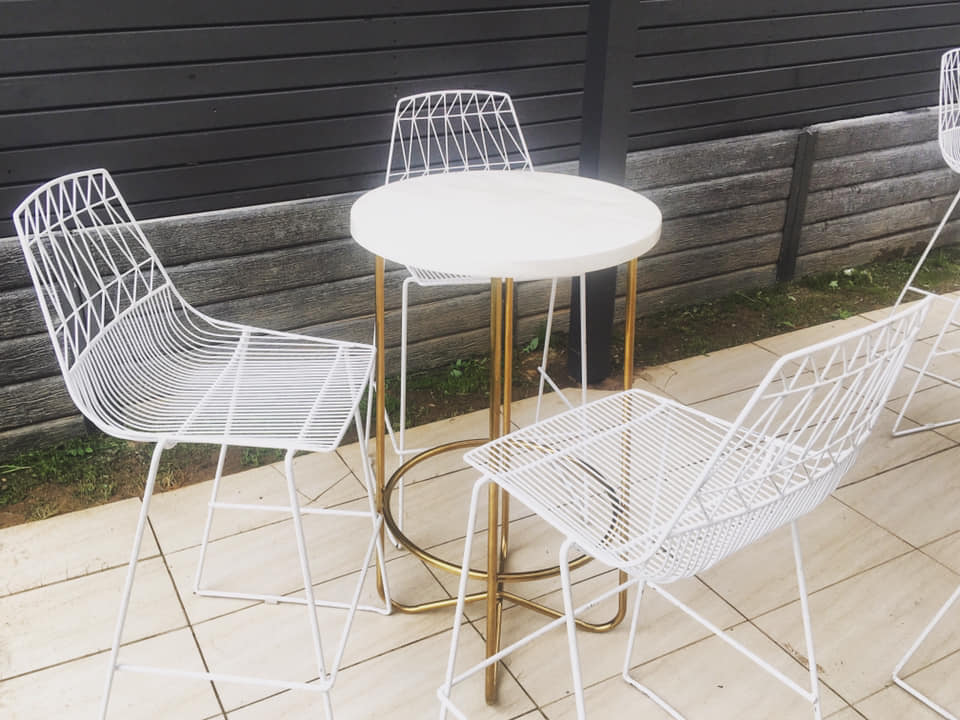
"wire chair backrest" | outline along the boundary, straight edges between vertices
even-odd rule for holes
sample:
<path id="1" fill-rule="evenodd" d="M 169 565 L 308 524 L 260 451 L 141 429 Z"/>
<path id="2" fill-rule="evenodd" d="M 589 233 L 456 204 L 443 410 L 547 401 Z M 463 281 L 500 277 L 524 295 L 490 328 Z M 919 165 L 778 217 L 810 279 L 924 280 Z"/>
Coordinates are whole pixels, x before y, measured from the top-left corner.
<path id="1" fill-rule="evenodd" d="M 14 212 L 13 219 L 59 364 L 72 395 L 70 372 L 87 350 L 122 317 L 164 289 L 173 289 L 169 278 L 107 171 L 100 169 L 67 175 L 44 184 L 28 196 Z"/>
<path id="2" fill-rule="evenodd" d="M 704 468 L 699 480 L 675 513 L 656 552 L 647 559 L 647 576 L 684 577 L 702 571 L 726 556 L 813 509 L 833 491 L 846 471 L 850 469 L 880 414 L 932 300 L 928 298 L 882 322 L 826 342 L 783 356 L 774 364 Z"/>
<path id="3" fill-rule="evenodd" d="M 939 130 L 938 135 L 941 152 L 946 163 L 956 172 L 960 172 L 960 47 L 945 52 L 941 60 L 939 112 Z"/>
<path id="4" fill-rule="evenodd" d="M 402 97 L 396 105 L 385 179 L 386 183 L 411 177 L 439 172 L 454 172 L 480 170 L 532 170 L 533 166 L 510 96 L 502 92 L 475 90 L 447 90 Z"/>

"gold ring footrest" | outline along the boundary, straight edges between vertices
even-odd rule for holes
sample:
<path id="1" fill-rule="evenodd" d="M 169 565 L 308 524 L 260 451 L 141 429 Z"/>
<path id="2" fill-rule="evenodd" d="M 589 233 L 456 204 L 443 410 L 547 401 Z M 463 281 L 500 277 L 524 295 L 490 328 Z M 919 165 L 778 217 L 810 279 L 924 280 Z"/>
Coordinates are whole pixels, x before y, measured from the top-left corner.
<path id="1" fill-rule="evenodd" d="M 397 542 L 421 560 L 436 568 L 458 575 L 462 572 L 461 566 L 439 557 L 420 547 L 402 532 L 392 515 L 389 500 L 400 479 L 416 466 L 425 461 L 444 453 L 480 446 L 488 442 L 489 438 L 472 438 L 443 444 L 425 451 L 405 462 L 394 472 L 384 486 L 382 511 L 385 525 Z M 557 576 L 559 572 L 559 566 L 551 566 L 527 571 L 499 572 L 496 578 L 501 582 L 524 582 Z M 456 597 L 409 605 L 392 601 L 393 608 L 400 612 L 413 614 L 456 605 Z M 527 608 L 552 617 L 560 617 L 562 612 L 510 592 L 501 591 L 497 594 L 501 600 L 508 600 Z M 592 623 L 578 619 L 577 626 L 592 632 L 605 632 L 616 626 L 623 618 L 622 608 L 612 619 L 602 623 Z M 581 555 L 570 562 L 570 568 L 575 569 L 586 565 L 592 558 L 586 555 Z M 469 578 L 477 580 L 487 580 L 487 571 L 469 568 Z M 483 591 L 466 595 L 466 602 L 476 602 L 486 598 L 487 593 Z"/>
<path id="2" fill-rule="evenodd" d="M 474 438 L 446 443 L 425 451 L 404 463 L 393 473 L 384 487 L 382 511 L 386 528 L 400 544 L 422 560 L 435 567 L 457 575 L 461 574 L 461 566 L 441 558 L 420 547 L 402 532 L 395 521 L 390 507 L 389 500 L 396 485 L 402 477 L 418 464 L 443 453 L 479 446 L 489 441 L 487 438 Z M 559 574 L 559 566 L 553 566 L 528 571 L 500 572 L 496 577 L 504 582 L 521 582 L 538 580 Z M 470 579 L 487 580 L 487 571 L 470 568 L 469 575 Z M 592 559 L 585 554 L 570 562 L 571 569 L 579 568 Z"/>

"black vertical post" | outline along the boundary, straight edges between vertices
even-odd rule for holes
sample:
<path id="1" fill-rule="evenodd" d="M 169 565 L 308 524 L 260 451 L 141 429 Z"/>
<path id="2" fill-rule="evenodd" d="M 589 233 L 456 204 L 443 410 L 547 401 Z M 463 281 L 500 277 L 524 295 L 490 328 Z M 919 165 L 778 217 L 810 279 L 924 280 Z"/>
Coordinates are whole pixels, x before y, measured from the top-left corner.
<path id="1" fill-rule="evenodd" d="M 589 7 L 579 175 L 620 184 L 624 183 L 638 7 L 642 4 L 634 0 L 591 0 Z M 607 377 L 611 370 L 610 346 L 613 322 L 617 269 L 612 268 L 586 274 L 587 369 L 587 382 L 597 382 Z M 580 378 L 580 331 L 579 278 L 574 278 L 571 288 L 569 341 L 568 346 L 568 371 L 576 380 Z"/>
<path id="2" fill-rule="evenodd" d="M 813 164 L 816 157 L 817 133 L 813 128 L 807 128 L 799 135 L 791 184 L 785 216 L 781 247 L 777 265 L 777 280 L 782 282 L 794 279 Z"/>

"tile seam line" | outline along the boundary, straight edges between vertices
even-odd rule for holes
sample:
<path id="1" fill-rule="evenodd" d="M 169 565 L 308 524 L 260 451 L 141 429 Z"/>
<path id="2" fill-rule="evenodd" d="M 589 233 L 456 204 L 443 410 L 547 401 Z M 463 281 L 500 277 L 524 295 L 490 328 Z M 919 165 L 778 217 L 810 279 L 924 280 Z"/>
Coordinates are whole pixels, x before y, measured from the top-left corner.
<path id="1" fill-rule="evenodd" d="M 185 605 L 179 588 L 175 580 L 166 556 L 160 543 L 158 535 L 153 523 L 148 516 L 147 521 L 156 544 L 160 551 L 161 560 L 176 599 L 201 661 L 204 671 L 210 673 L 210 668 Z M 216 684 L 213 680 L 209 680 L 209 685 L 212 691 L 222 717 L 226 720 L 227 714 L 221 696 Z"/>

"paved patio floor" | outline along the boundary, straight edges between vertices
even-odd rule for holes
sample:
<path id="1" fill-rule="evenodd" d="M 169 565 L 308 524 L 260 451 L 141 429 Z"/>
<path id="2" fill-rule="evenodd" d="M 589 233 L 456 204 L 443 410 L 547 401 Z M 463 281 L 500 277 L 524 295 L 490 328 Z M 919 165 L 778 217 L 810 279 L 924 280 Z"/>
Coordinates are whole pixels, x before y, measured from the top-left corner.
<path id="1" fill-rule="evenodd" d="M 839 720 L 937 718 L 889 681 L 893 666 L 960 579 L 960 424 L 893 440 L 889 431 L 911 380 L 905 373 L 860 461 L 837 492 L 800 523 L 826 716 Z M 0 531 L 0 719 L 96 718 L 123 576 L 140 500 L 129 500 Z M 209 482 L 155 496 L 120 660 L 200 669 L 202 661 L 219 671 L 313 680 L 303 607 L 195 597 L 191 591 Z M 645 603 L 633 671 L 693 719 L 810 718 L 806 703 L 652 594 Z M 452 610 L 415 615 L 359 613 L 332 696 L 337 718 L 433 718 L 450 638 Z M 701 576 L 673 586 L 680 596 L 799 682 L 804 683 L 804 646 L 788 532 L 779 531 Z M 117 676 L 110 717 L 168 720 L 322 718 L 318 696 L 301 692 L 204 682 L 122 673 Z M 885 310 L 654 368 L 642 372 L 636 383 L 727 418 L 734 415 L 777 355 L 863 324 Z M 215 523 L 205 580 L 218 588 L 295 594 L 301 588 L 290 520 L 273 513 L 220 512 Z M 456 698 L 473 718 L 565 719 L 575 717 L 563 631 L 558 629 L 508 658 L 496 706 L 483 705 L 478 677 L 458 688 Z M 464 531 L 470 474 L 452 453 L 419 468 L 407 492 L 407 526 L 419 542 L 454 560 Z M 625 622 L 611 633 L 581 637 L 588 712 L 592 718 L 665 718 L 669 716 L 618 679 L 627 627 Z M 318 593 L 345 597 L 360 559 L 366 527 L 351 519 L 319 522 L 313 515 L 305 520 Z M 303 456 L 296 461 L 304 502 L 351 508 L 363 505 L 357 445 L 327 456 Z M 960 713 L 960 612 L 952 612 L 907 668 L 915 683 Z M 390 548 L 388 568 L 395 598 L 404 601 L 444 598 L 455 592 L 456 577 L 435 572 L 413 557 Z M 558 540 L 515 502 L 512 535 L 517 567 L 552 561 Z M 224 496 L 237 502 L 281 504 L 285 491 L 281 467 L 263 467 L 226 478 Z M 486 414 L 476 413 L 413 430 L 414 442 L 430 443 L 485 433 Z M 923 420 L 960 414 L 960 391 L 930 383 L 911 407 L 911 417 Z M 469 607 L 462 656 L 478 657 L 482 650 L 482 607 Z M 504 642 L 543 620 L 526 609 L 509 606 L 504 613 Z M 595 563 L 577 571 L 579 591 L 611 583 L 612 572 Z M 523 590 L 544 602 L 559 604 L 557 581 L 540 581 Z M 321 610 L 321 630 L 332 647 L 342 613 Z M 523 401 L 513 412 L 518 423 L 532 416 L 532 401 Z M 940 370 L 960 379 L 960 359 Z M 936 307 L 926 338 L 940 326 Z"/>

